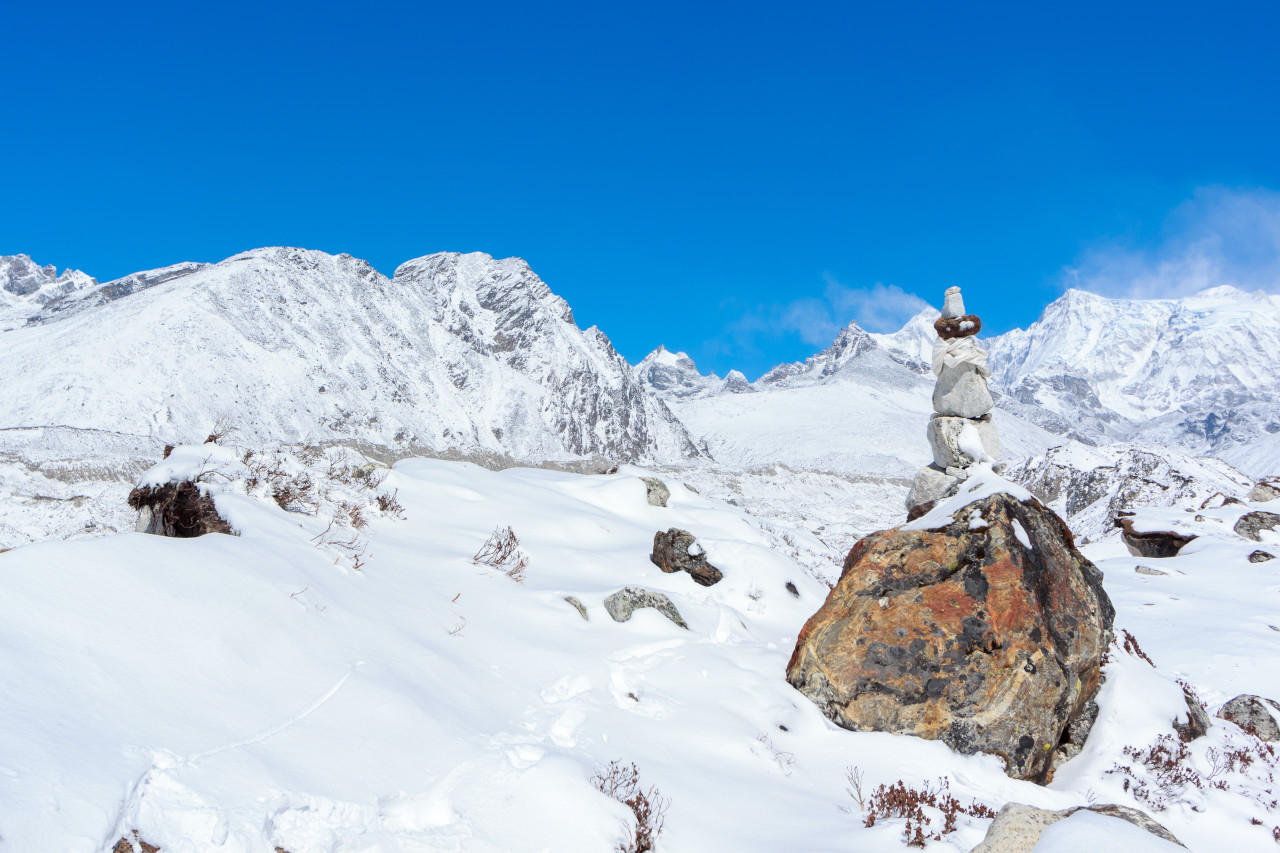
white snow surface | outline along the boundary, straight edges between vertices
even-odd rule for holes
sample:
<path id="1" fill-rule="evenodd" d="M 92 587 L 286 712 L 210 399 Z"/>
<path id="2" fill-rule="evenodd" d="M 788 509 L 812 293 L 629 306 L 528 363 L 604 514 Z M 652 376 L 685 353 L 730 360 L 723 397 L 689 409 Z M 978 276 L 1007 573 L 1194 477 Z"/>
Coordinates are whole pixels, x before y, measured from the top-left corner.
<path id="1" fill-rule="evenodd" d="M 140 481 L 156 484 L 199 471 L 237 535 L 177 540 L 139 534 L 31 545 L 0 555 L 0 674 L 7 688 L 0 695 L 0 831 L 6 849 L 101 853 L 129 831 L 171 853 L 434 851 L 611 850 L 624 839 L 630 812 L 592 788 L 590 776 L 610 761 L 636 762 L 645 783 L 671 800 L 661 851 L 903 850 L 902 820 L 881 820 L 870 830 L 846 791 L 845 768 L 860 767 L 870 787 L 899 780 L 918 786 L 946 775 L 955 795 L 997 808 L 1010 800 L 1059 809 L 1095 800 L 1144 806 L 1195 851 L 1266 849 L 1278 816 L 1257 799 L 1269 785 L 1258 770 L 1227 773 L 1230 790 L 1175 790 L 1163 812 L 1133 801 L 1113 767 L 1133 763 L 1121 750 L 1167 733 L 1183 702 L 1176 678 L 1186 679 L 1215 708 L 1239 692 L 1280 695 L 1280 644 L 1273 614 L 1280 610 L 1280 571 L 1246 561 L 1256 545 L 1229 533 L 1235 508 L 1206 511 L 1201 536 L 1158 577 L 1136 574 L 1134 560 L 1111 542 L 1092 547 L 1124 628 L 1134 633 L 1159 669 L 1115 648 L 1099 701 L 1102 712 L 1084 750 L 1045 788 L 1005 778 L 995 757 L 956 755 L 936 741 L 836 729 L 782 675 L 799 629 L 828 591 L 776 547 L 756 519 L 683 488 L 672 488 L 669 508 L 650 507 L 639 468 L 596 476 L 532 469 L 493 472 L 460 461 L 404 460 L 376 488 L 397 495 L 404 513 L 370 513 L 357 571 L 331 521 L 353 494 L 342 484 L 321 487 L 327 498 L 309 513 L 287 512 L 247 483 L 242 451 L 206 446 L 181 447 Z M 661 571 L 647 560 L 654 532 L 674 525 L 692 531 L 726 579 L 709 589 Z M 628 584 L 667 593 L 690 626 L 686 631 L 647 608 L 620 625 L 605 615 L 603 598 Z M 471 558 L 495 528 L 510 525 L 530 561 L 523 584 Z M 1208 773 L 1212 753 L 1248 741 L 1236 727 L 1216 720 L 1208 737 L 1191 745 L 1193 764 Z M 959 829 L 928 849 L 967 851 L 984 836 L 988 821 L 961 817 Z M 1105 850 L 1129 832 L 1110 824 L 1078 821 L 1069 828 Z M 336 448 L 307 464 L 314 477 L 355 455 Z M 979 471 L 970 495 L 1017 488 Z M 562 599 L 570 594 L 586 604 L 588 621 Z"/>

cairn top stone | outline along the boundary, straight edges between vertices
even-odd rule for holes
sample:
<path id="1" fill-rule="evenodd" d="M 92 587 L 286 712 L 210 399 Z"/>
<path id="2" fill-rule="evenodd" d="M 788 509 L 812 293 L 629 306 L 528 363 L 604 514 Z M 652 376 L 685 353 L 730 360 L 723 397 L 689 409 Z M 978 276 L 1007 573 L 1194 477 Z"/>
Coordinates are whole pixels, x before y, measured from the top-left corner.
<path id="1" fill-rule="evenodd" d="M 961 292 L 961 288 L 957 286 L 949 287 L 945 292 L 944 305 L 941 314 L 943 319 L 953 319 L 963 317 L 966 313 Z"/>

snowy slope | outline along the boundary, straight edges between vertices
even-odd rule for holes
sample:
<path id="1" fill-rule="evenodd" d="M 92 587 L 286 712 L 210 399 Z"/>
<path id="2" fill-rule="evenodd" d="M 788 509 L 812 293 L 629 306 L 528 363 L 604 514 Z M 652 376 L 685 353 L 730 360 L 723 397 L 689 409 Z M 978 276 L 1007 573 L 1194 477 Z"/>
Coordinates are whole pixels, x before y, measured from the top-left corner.
<path id="1" fill-rule="evenodd" d="M 591 776 L 611 761 L 630 763 L 671 802 L 658 848 L 662 853 L 903 850 L 902 820 L 885 819 L 866 829 L 863 810 L 848 792 L 847 769 L 862 771 L 865 791 L 900 780 L 917 787 L 946 776 L 956 796 L 996 808 L 1012 800 L 1058 809 L 1095 801 L 1137 805 L 1112 768 L 1133 763 L 1122 751 L 1168 732 L 1182 698 L 1174 677 L 1184 676 L 1214 704 L 1238 691 L 1280 695 L 1280 657 L 1273 636 L 1277 570 L 1246 562 L 1253 544 L 1231 538 L 1223 510 L 1199 525 L 1213 535 L 1195 554 L 1162 562 L 1178 570 L 1157 578 L 1133 573 L 1134 562 L 1108 544 L 1098 546 L 1121 626 L 1136 633 L 1159 670 L 1115 648 L 1100 702 L 1100 717 L 1082 755 L 1062 767 L 1048 789 L 1006 778 L 994 757 L 955 755 L 938 742 L 836 729 L 782 675 L 799 628 L 828 591 L 785 554 L 754 519 L 671 483 L 671 507 L 649 506 L 636 469 L 598 477 L 527 469 L 495 473 L 464 463 L 405 460 L 378 487 L 398 495 L 404 515 L 372 513 L 361 530 L 346 529 L 319 503 L 313 514 L 287 513 L 247 484 L 241 451 L 206 445 L 180 449 L 146 481 L 205 469 L 219 509 L 241 534 L 177 541 L 139 534 L 33 545 L 0 555 L 1 728 L 0 827 L 8 850 L 101 853 L 132 830 L 168 853 L 518 851 L 606 851 L 624 840 L 630 812 L 592 787 Z M 1266 849 L 1275 815 L 1236 789 L 1252 784 L 1247 774 L 1230 773 L 1231 791 L 1180 790 L 1158 818 L 1195 851 Z M 647 560 L 654 532 L 675 526 L 692 530 L 726 578 L 709 589 L 660 571 Z M 627 584 L 666 592 L 690 627 L 683 630 L 650 609 L 617 624 L 604 613 L 602 599 Z M 511 525 L 530 560 L 523 584 L 470 559 L 495 526 Z M 928 849 L 966 852 L 983 837 L 988 821 L 961 816 L 958 829 Z M 1244 736 L 1220 723 L 1193 748 L 1193 760 L 1207 772 L 1212 754 Z M 360 569 L 322 542 L 362 536 Z M 1200 630 L 1230 622 L 1232 630 L 1207 645 Z M 1094 849 L 1108 849 L 1105 830 L 1086 836 Z M 337 507 L 346 487 L 337 483 L 324 507 Z M 316 459 L 309 470 L 321 481 L 327 460 Z M 586 621 L 564 598 L 581 600 Z"/>
<path id="2" fill-rule="evenodd" d="M 218 421 L 231 424 L 248 440 L 357 440 L 388 448 L 469 448 L 530 460 L 601 456 L 618 459 L 678 459 L 697 452 L 682 428 L 660 402 L 647 398 L 628 366 L 598 329 L 579 330 L 568 307 L 519 259 L 496 260 L 484 254 L 438 254 L 407 262 L 389 280 L 360 259 L 297 249 L 271 248 L 248 252 L 211 266 L 184 265 L 132 276 L 79 297 L 44 306 L 29 325 L 3 333 L 7 369 L 0 426 L 65 426 L 133 434 L 169 442 L 198 439 Z"/>

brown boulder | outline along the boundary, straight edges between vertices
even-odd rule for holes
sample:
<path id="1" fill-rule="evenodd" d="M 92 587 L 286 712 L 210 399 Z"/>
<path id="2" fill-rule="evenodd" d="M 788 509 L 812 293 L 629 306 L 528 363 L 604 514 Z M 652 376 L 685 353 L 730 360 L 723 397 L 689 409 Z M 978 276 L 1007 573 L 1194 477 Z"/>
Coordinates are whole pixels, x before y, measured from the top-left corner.
<path id="1" fill-rule="evenodd" d="M 942 339 L 946 340 L 976 335 L 981 331 L 981 321 L 978 316 L 971 314 L 953 318 L 939 317 L 934 324 L 935 331 Z"/>
<path id="2" fill-rule="evenodd" d="M 1176 556 L 1181 548 L 1198 537 L 1193 534 L 1182 534 L 1172 531 L 1139 532 L 1134 530 L 1131 514 L 1120 514 L 1114 521 L 1115 526 L 1120 527 L 1122 540 L 1132 555 L 1151 558 L 1166 558 Z"/>
<path id="3" fill-rule="evenodd" d="M 687 531 L 676 528 L 672 528 L 665 532 L 655 533 L 652 553 L 650 557 L 651 561 L 667 574 L 682 571 L 689 574 L 697 584 L 704 586 L 710 586 L 722 580 L 723 573 L 707 561 L 705 554 L 693 535 Z"/>
<path id="4" fill-rule="evenodd" d="M 1044 784 L 1051 776 L 1055 751 L 1087 732 L 1088 709 L 1100 683 L 1101 658 L 1110 641 L 1114 610 L 1101 585 L 1101 573 L 1077 550 L 1066 523 L 1036 500 L 1025 503 L 1001 492 L 962 508 L 946 526 L 928 531 L 896 529 L 874 533 L 859 541 L 847 556 L 841 580 L 801 632 L 786 672 L 789 681 L 838 725 L 857 731 L 882 731 L 938 739 L 961 753 L 989 752 L 1003 757 L 1008 775 Z M 986 526 L 975 526 L 978 513 Z"/>

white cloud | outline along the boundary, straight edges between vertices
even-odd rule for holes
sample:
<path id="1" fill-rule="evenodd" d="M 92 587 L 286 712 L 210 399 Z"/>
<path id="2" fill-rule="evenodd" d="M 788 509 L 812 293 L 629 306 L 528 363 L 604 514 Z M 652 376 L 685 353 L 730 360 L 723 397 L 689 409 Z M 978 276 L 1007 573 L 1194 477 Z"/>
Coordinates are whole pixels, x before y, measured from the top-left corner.
<path id="1" fill-rule="evenodd" d="M 1246 291 L 1280 292 L 1280 191 L 1206 186 L 1171 212 L 1153 246 L 1136 246 L 1116 241 L 1094 247 L 1084 252 L 1077 262 L 1061 271 L 1060 280 L 1063 288 L 1077 288 L 1106 295 L 1134 298 L 1165 298 L 1186 296 L 1213 286 L 1230 285 Z"/>

